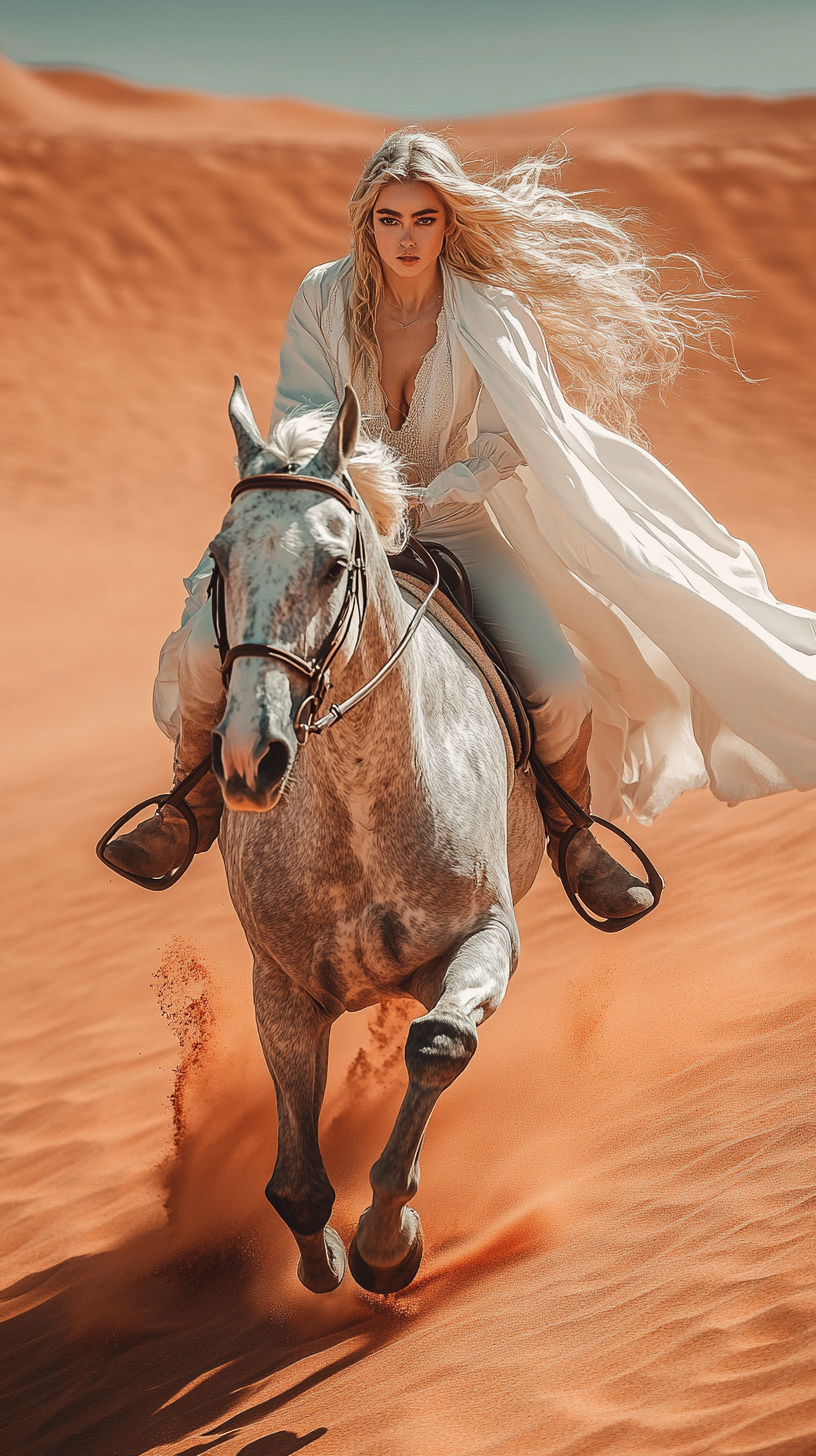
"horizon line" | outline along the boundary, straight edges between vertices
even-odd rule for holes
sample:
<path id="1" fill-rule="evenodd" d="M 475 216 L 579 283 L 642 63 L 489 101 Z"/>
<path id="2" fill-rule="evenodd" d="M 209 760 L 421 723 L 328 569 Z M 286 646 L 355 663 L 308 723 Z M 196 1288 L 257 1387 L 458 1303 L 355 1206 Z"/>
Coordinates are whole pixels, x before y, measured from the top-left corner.
<path id="1" fill-rule="evenodd" d="M 112 80 L 154 93 L 166 92 L 238 101 L 258 101 L 293 100 L 331 111 L 341 111 L 375 120 L 384 118 L 408 122 L 432 119 L 427 112 L 405 113 L 399 111 L 387 112 L 330 101 L 296 91 L 259 92 L 226 90 L 146 81 L 122 71 L 71 60 L 41 61 L 18 60 L 0 50 L 0 54 L 13 66 L 33 72 L 72 71 Z M 640 85 L 590 93 L 578 92 L 512 107 L 458 112 L 450 116 L 451 120 L 482 117 L 517 116 L 559 106 L 643 95 L 692 95 L 715 98 L 740 97 L 759 100 L 806 99 L 816 96 L 816 88 L 801 88 L 711 87 L 679 83 L 645 83 Z"/>

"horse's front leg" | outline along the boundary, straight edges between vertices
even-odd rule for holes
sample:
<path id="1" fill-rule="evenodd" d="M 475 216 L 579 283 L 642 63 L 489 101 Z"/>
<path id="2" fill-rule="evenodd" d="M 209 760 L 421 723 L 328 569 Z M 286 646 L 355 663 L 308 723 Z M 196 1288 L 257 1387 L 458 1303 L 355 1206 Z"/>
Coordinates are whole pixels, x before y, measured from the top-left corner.
<path id="1" fill-rule="evenodd" d="M 331 1292 L 341 1283 L 346 1267 L 345 1247 L 338 1233 L 328 1223 L 336 1194 L 326 1174 L 318 1143 L 318 1120 L 325 1090 L 330 1032 L 333 1018 L 315 1000 L 295 984 L 270 960 L 255 960 L 254 991 L 257 1022 L 262 1047 L 276 1087 L 278 1118 L 278 1152 L 274 1170 L 265 1195 L 291 1230 L 300 1250 L 298 1277 L 314 1293 Z"/>
<path id="2" fill-rule="evenodd" d="M 513 916 L 498 916 L 487 926 L 468 937 L 444 969 L 427 978 L 417 977 L 412 992 L 430 1009 L 427 1015 L 414 1021 L 409 1030 L 404 1053 L 410 1081 L 389 1141 L 371 1171 L 372 1204 L 362 1215 L 348 1255 L 351 1271 L 357 1283 L 374 1292 L 389 1293 L 406 1287 L 417 1274 L 423 1251 L 422 1227 L 416 1211 L 407 1206 L 419 1185 L 419 1155 L 426 1126 L 438 1097 L 466 1067 L 477 1047 L 477 1025 L 497 1008 L 503 997 L 518 955 L 518 934 Z"/>

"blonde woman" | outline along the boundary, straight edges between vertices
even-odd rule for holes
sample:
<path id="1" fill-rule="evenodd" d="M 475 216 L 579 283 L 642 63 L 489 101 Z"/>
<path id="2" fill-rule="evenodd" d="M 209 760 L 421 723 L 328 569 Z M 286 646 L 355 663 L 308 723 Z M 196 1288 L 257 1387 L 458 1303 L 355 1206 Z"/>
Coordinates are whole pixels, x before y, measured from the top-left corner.
<path id="1" fill-rule="evenodd" d="M 680 369 L 687 341 L 707 342 L 716 323 L 704 293 L 661 294 L 657 272 L 615 219 L 589 210 L 557 188 L 547 162 L 524 163 L 485 183 L 470 176 L 444 138 L 409 130 L 392 135 L 368 162 L 351 200 L 352 250 L 347 258 L 311 270 L 298 291 L 287 321 L 272 426 L 295 410 L 337 406 L 350 379 L 360 396 L 367 429 L 400 452 L 422 508 L 418 534 L 445 543 L 470 571 L 477 617 L 497 644 L 525 699 L 535 732 L 535 753 L 569 794 L 608 818 L 627 812 L 648 823 L 682 791 L 707 784 L 717 797 L 732 802 L 816 784 L 816 621 L 808 612 L 776 602 L 749 547 L 731 537 L 663 466 L 633 439 L 636 406 L 649 385 L 665 386 Z M 184 776 L 206 752 L 223 692 L 210 615 L 203 607 L 212 562 L 206 556 L 192 578 L 183 627 L 165 644 L 155 694 L 156 720 L 176 742 L 176 776 Z M 627 918 L 651 904 L 651 894 L 583 831 L 570 853 L 569 876 L 589 907 L 602 916 Z M 174 811 L 167 810 L 109 847 L 108 856 L 131 872 L 159 876 L 182 861 L 187 831 Z M 222 799 L 210 775 L 191 796 L 205 849 L 217 834 Z M 554 862 L 566 821 L 553 802 L 545 803 L 549 850 Z M 551 360 L 557 360 L 581 413 L 563 394 Z"/>

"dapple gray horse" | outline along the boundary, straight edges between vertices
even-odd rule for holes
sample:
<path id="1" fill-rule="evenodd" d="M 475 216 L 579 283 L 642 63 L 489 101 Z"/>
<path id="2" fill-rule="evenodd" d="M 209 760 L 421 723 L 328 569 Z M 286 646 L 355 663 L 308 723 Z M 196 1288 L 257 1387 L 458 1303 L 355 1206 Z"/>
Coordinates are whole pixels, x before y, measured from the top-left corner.
<path id="1" fill-rule="evenodd" d="M 337 497 L 297 483 L 298 475 L 327 481 L 342 489 L 358 448 L 359 408 L 350 389 L 324 441 L 325 422 L 315 443 L 314 417 L 290 420 L 264 443 L 238 381 L 230 406 L 242 478 L 293 468 L 292 489 L 249 489 L 237 497 L 210 549 L 221 571 L 228 640 L 234 644 L 272 644 L 282 657 L 235 656 L 223 714 L 213 733 L 213 762 L 226 805 L 220 837 L 230 892 L 254 956 L 254 988 L 259 1034 L 278 1096 L 278 1153 L 266 1196 L 291 1230 L 300 1249 L 299 1278 L 314 1293 L 337 1288 L 346 1269 L 346 1248 L 329 1221 L 335 1197 L 320 1154 L 318 1131 L 332 1023 L 342 1014 L 397 997 L 415 998 L 427 1011 L 410 1025 L 405 1050 L 409 1084 L 388 1143 L 371 1171 L 372 1202 L 360 1218 L 348 1259 L 359 1284 L 383 1294 L 408 1286 L 420 1265 L 423 1239 L 419 1215 L 408 1205 L 419 1183 L 419 1153 L 428 1120 L 439 1095 L 464 1070 L 477 1047 L 477 1027 L 500 1005 L 518 957 L 518 932 L 512 904 L 530 889 L 544 850 L 543 829 L 531 774 L 519 773 L 509 790 L 505 741 L 477 671 L 427 617 L 388 676 L 345 719 L 304 741 L 300 722 L 309 685 L 294 663 L 314 653 L 343 609 L 358 521 L 367 564 L 368 603 L 361 630 L 359 609 L 332 667 L 332 700 L 348 697 L 374 677 L 402 638 L 413 612 L 392 575 L 385 546 L 399 538 L 407 501 L 395 474 L 377 491 L 376 448 L 388 475 L 388 451 L 370 443 L 358 517 Z"/>

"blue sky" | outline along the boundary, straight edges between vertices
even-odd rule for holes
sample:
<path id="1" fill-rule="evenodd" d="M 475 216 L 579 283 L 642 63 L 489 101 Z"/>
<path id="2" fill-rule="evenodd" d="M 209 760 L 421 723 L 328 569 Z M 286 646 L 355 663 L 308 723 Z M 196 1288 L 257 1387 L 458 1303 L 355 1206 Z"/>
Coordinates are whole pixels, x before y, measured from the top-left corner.
<path id="1" fill-rule="evenodd" d="M 816 84 L 816 0 L 607 0 L 339 0 L 115 0 L 0 0 L 0 50 L 19 62 L 83 64 L 154 84 L 186 86 L 228 93 L 289 94 L 405 117 L 477 114 L 623 90 L 679 86 L 776 94 L 813 89 Z"/>

